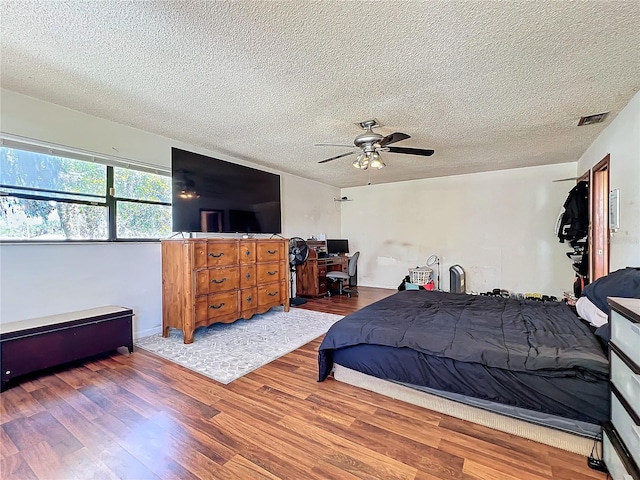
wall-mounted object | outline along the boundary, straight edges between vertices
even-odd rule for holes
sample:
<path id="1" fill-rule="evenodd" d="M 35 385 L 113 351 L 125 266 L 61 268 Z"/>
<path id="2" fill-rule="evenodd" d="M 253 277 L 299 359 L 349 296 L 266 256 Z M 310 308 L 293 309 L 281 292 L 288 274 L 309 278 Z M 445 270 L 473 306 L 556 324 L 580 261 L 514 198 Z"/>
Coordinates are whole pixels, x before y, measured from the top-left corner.
<path id="1" fill-rule="evenodd" d="M 343 196 L 345 197 L 338 198 L 334 198 L 334 202 L 343 202 L 352 201 L 352 199 L 347 198 L 349 197 Z"/>
<path id="2" fill-rule="evenodd" d="M 620 209 L 619 189 L 615 189 L 609 192 L 609 228 L 612 233 L 617 232 L 620 227 L 620 221 L 619 217 Z"/>

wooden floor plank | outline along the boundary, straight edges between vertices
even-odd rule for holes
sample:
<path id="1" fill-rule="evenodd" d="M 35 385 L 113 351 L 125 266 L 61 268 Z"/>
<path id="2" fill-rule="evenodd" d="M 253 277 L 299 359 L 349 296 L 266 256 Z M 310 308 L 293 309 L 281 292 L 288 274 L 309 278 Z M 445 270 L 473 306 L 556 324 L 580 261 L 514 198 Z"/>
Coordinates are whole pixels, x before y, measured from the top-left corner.
<path id="1" fill-rule="evenodd" d="M 19 453 L 19 449 L 15 445 L 11 439 L 7 434 L 2 426 L 0 426 L 0 458 L 10 457 L 15 455 Z"/>
<path id="2" fill-rule="evenodd" d="M 29 417 L 37 413 L 41 413 L 45 410 L 27 391 L 23 389 L 21 385 L 17 385 L 12 388 L 7 390 L 0 395 L 0 425 L 19 418 Z"/>
<path id="3" fill-rule="evenodd" d="M 62 460 L 46 441 L 41 442 L 32 443 L 28 449 L 22 449 L 21 454 L 31 469 L 38 478 L 60 479 L 75 480 L 81 480 L 77 477 L 60 461 Z"/>
<path id="4" fill-rule="evenodd" d="M 225 465 L 225 469 L 227 470 L 237 478 L 248 479 L 276 479 L 280 478 L 261 468 L 244 457 L 240 455 L 236 455 Z"/>
<path id="5" fill-rule="evenodd" d="M 323 336 L 227 385 L 222 384 L 138 348 L 131 355 L 120 353 L 96 358 L 34 376 L 0 394 L 0 474 L 1 478 L 38 480 L 88 478 L 99 480 L 130 479 L 200 479 L 233 480 L 249 478 L 309 479 L 400 478 L 420 480 L 470 480 L 487 479 L 604 480 L 606 475 L 589 469 L 583 457 L 466 422 L 329 379 L 317 383 L 317 351 Z M 345 315 L 396 292 L 392 290 L 361 287 L 360 296 L 311 299 L 300 308 Z"/>
<path id="6" fill-rule="evenodd" d="M 119 478 L 112 472 L 101 462 L 96 457 L 88 448 L 85 447 L 61 458 L 67 472 L 74 477 L 83 480 L 116 480 Z"/>
<path id="7" fill-rule="evenodd" d="M 309 424 L 292 416 L 286 416 L 278 423 L 287 429 L 300 435 L 304 435 L 329 449 L 333 449 L 336 453 L 329 456 L 330 460 L 324 457 L 328 462 L 337 465 L 333 461 L 345 460 L 348 467 L 347 471 L 357 471 L 367 474 L 372 469 L 384 478 L 396 478 L 401 479 L 414 477 L 416 469 L 390 457 L 380 454 L 373 450 L 366 444 L 360 444 L 348 438 Z M 354 465 L 358 468 L 353 469 Z"/>
<path id="8" fill-rule="evenodd" d="M 4 480 L 37 480 L 38 476 L 31 469 L 20 453 L 9 456 L 0 458 L 0 477 Z"/>

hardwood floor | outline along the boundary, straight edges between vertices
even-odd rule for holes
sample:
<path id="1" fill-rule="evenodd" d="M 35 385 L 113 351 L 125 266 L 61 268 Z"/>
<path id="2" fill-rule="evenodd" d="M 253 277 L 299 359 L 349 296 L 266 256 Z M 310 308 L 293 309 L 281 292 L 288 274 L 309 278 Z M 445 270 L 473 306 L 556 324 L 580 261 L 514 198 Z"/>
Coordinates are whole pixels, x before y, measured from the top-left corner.
<path id="1" fill-rule="evenodd" d="M 414 479 L 418 480 L 525 479 L 606 479 L 605 475 L 589 469 L 583 457 L 413 406 L 329 379 L 321 383 L 316 382 L 318 339 L 239 379 L 226 386 L 141 350 L 98 358 L 23 381 L 0 395 L 0 479 L 249 479 L 253 478 L 314 479 Z M 301 307 L 344 315 L 395 291 L 360 287 L 360 296 L 312 300 Z"/>
<path id="2" fill-rule="evenodd" d="M 358 296 L 354 295 L 350 298 L 346 295 L 334 295 L 330 297 L 314 298 L 316 299 L 307 298 L 307 303 L 295 308 L 300 308 L 342 315 L 346 315 L 377 301 L 394 294 L 396 290 L 366 287 L 358 287 Z"/>

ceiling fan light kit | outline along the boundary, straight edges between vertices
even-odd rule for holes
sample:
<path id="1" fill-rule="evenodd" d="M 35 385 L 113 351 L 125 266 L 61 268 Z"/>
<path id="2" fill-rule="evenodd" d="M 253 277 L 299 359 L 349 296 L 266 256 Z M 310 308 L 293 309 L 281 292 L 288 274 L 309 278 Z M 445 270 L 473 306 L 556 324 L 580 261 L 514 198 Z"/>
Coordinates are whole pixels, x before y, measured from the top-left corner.
<path id="1" fill-rule="evenodd" d="M 357 123 L 359 126 L 367 131 L 357 136 L 354 140 L 354 151 L 341 154 L 320 161 L 317 163 L 325 163 L 350 155 L 358 153 L 357 158 L 352 162 L 353 167 L 362 170 L 366 170 L 370 168 L 379 169 L 384 168 L 386 165 L 380 156 L 379 151 L 412 155 L 427 156 L 433 155 L 434 150 L 405 147 L 389 147 L 390 144 L 411 138 L 409 135 L 401 132 L 395 132 L 385 136 L 372 131 L 373 128 L 381 125 L 374 119 Z M 342 146 L 338 144 L 316 144 L 316 146 Z"/>
<path id="2" fill-rule="evenodd" d="M 376 151 L 372 152 L 361 153 L 352 164 L 356 169 L 366 170 L 370 168 L 380 169 L 386 166 L 381 157 Z"/>

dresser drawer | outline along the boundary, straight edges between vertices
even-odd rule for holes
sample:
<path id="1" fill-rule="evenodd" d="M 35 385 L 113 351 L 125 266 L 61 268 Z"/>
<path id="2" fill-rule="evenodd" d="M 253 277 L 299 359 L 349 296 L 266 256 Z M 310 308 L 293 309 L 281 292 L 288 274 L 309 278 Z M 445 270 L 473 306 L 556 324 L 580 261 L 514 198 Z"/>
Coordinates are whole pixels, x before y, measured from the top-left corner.
<path id="1" fill-rule="evenodd" d="M 239 282 L 239 268 L 235 266 L 233 267 L 218 268 L 199 270 L 196 273 L 196 295 L 204 295 L 212 293 L 220 292 L 238 288 Z"/>
<path id="2" fill-rule="evenodd" d="M 619 437 L 610 424 L 606 423 L 604 427 L 603 436 L 603 458 L 610 475 L 613 480 L 640 480 L 640 474 L 637 467 L 629 456 L 622 445 Z"/>
<path id="3" fill-rule="evenodd" d="M 319 278 L 318 279 L 318 286 L 317 290 L 319 295 L 323 295 L 327 293 L 328 289 L 327 285 L 327 281 L 326 277 L 321 277 Z"/>
<path id="4" fill-rule="evenodd" d="M 255 263 L 256 259 L 256 242 L 253 240 L 240 240 L 239 260 L 240 264 L 250 264 Z"/>
<path id="5" fill-rule="evenodd" d="M 626 448 L 630 453 L 637 466 L 640 463 L 640 425 L 636 416 L 635 420 L 632 415 L 627 411 L 618 397 L 615 392 L 611 392 L 611 422 L 621 439 Z"/>
<path id="6" fill-rule="evenodd" d="M 196 325 L 205 322 L 210 319 L 229 315 L 231 316 L 237 314 L 238 310 L 238 291 L 232 291 L 230 292 L 220 293 L 196 298 L 195 311 L 195 315 Z"/>
<path id="7" fill-rule="evenodd" d="M 611 350 L 610 360 L 611 362 L 611 381 L 615 387 L 626 401 L 630 404 L 636 415 L 640 417 L 640 374 L 633 371 L 630 367 L 616 352 L 614 346 Z"/>
<path id="8" fill-rule="evenodd" d="M 610 313 L 611 333 L 611 341 L 616 347 L 630 358 L 636 365 L 640 366 L 640 323 L 636 323 L 632 321 L 613 309 L 612 308 Z"/>
<path id="9" fill-rule="evenodd" d="M 221 266 L 234 265 L 238 263 L 238 243 L 234 241 L 217 241 L 197 240 L 193 242 L 194 256 L 194 268 L 201 268 Z"/>
<path id="10" fill-rule="evenodd" d="M 256 264 L 250 265 L 240 265 L 240 272 L 239 283 L 241 289 L 248 288 L 256 285 Z"/>
<path id="11" fill-rule="evenodd" d="M 249 288 L 241 291 L 241 297 L 240 304 L 241 312 L 249 312 L 254 311 L 257 307 L 258 302 L 257 295 L 257 288 Z"/>
<path id="12" fill-rule="evenodd" d="M 284 280 L 283 264 L 280 262 L 273 263 L 265 263 L 257 265 L 257 281 L 258 285 L 267 283 L 278 282 Z"/>
<path id="13" fill-rule="evenodd" d="M 283 242 L 277 241 L 271 242 L 262 242 L 258 243 L 256 247 L 257 257 L 257 262 L 264 262 L 279 261 L 285 259 L 285 254 Z"/>
<path id="14" fill-rule="evenodd" d="M 258 308 L 265 308 L 269 306 L 279 305 L 285 301 L 286 288 L 284 287 L 285 283 L 281 282 L 258 287 Z"/>

